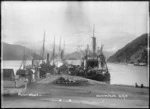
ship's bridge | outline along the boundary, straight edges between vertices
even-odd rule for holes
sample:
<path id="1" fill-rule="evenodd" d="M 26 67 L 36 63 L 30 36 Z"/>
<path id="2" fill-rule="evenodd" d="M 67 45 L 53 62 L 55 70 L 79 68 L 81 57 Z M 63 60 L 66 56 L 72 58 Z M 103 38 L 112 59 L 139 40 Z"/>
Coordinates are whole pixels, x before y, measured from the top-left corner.
<path id="1" fill-rule="evenodd" d="M 95 68 L 93 67 L 98 67 L 98 61 L 97 57 L 87 57 L 87 68 L 90 67 Z"/>

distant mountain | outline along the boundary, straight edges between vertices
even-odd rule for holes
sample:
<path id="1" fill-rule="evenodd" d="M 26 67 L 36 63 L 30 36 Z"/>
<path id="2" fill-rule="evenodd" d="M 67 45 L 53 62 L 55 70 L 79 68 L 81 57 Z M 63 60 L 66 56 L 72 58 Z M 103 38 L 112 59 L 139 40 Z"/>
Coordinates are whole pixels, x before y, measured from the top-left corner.
<path id="1" fill-rule="evenodd" d="M 2 43 L 2 59 L 5 60 L 22 60 L 24 55 L 24 51 L 25 49 L 25 53 L 26 59 L 33 59 L 34 56 L 35 58 L 36 59 L 42 59 L 41 56 L 36 53 L 35 53 L 31 50 L 27 48 L 20 45 L 16 45 L 10 44 L 3 42 Z"/>
<path id="2" fill-rule="evenodd" d="M 72 52 L 72 53 L 67 55 L 66 58 L 66 59 L 71 60 L 78 60 L 82 59 L 82 53 L 78 51 L 74 51 L 76 52 Z"/>
<path id="3" fill-rule="evenodd" d="M 115 53 L 115 54 L 109 57 L 108 60 L 110 62 L 131 62 L 129 63 L 138 62 L 142 62 L 147 63 L 147 59 L 148 49 L 147 50 L 148 44 L 148 34 L 144 34 L 140 36 L 126 45 Z"/>
<path id="4" fill-rule="evenodd" d="M 84 51 L 80 52 L 78 51 L 74 51 L 76 52 L 73 52 L 66 57 L 66 59 L 71 60 L 78 60 L 82 59 Z M 112 52 L 110 52 L 104 51 L 104 56 L 105 54 L 106 59 L 114 53 Z M 83 53 L 82 54 L 82 52 L 83 52 Z"/>
<path id="5" fill-rule="evenodd" d="M 114 52 L 104 51 L 104 55 L 106 59 L 106 60 L 111 56 L 115 53 Z"/>

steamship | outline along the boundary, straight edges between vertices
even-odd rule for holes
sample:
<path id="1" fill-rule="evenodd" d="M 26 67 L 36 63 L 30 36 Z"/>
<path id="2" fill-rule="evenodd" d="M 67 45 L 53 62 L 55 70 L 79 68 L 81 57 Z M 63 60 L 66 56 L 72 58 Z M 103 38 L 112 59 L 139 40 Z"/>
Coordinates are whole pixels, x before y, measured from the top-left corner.
<path id="1" fill-rule="evenodd" d="M 96 44 L 96 37 L 94 36 L 94 32 L 95 28 L 93 28 L 92 46 L 92 48 L 91 46 L 92 50 L 89 49 L 89 45 L 87 43 L 87 47 L 81 61 L 81 65 L 77 68 L 73 67 L 69 70 L 71 75 L 73 75 L 82 76 L 86 78 L 105 82 L 110 83 L 110 75 L 107 65 L 105 57 L 103 53 L 103 46 L 102 44 L 99 50 L 99 46 L 97 50 L 96 49 L 97 45 Z M 76 71 L 74 70 L 77 69 Z"/>

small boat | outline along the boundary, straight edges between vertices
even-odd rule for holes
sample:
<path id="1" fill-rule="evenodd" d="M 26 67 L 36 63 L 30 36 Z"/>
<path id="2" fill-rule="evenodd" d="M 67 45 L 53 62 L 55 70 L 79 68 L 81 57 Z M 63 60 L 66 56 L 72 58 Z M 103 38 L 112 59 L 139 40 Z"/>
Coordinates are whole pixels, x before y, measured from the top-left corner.
<path id="1" fill-rule="evenodd" d="M 148 64 L 144 63 L 134 63 L 134 66 L 146 66 Z"/>

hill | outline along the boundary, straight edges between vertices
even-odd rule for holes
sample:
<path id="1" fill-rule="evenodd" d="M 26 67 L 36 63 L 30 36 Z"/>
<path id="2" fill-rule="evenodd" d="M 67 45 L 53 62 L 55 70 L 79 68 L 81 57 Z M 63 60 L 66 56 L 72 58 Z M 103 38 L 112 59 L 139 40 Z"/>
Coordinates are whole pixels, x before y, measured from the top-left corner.
<path id="1" fill-rule="evenodd" d="M 41 59 L 41 56 L 35 53 L 31 50 L 27 48 L 20 45 L 16 45 L 10 44 L 3 42 L 2 43 L 2 59 L 5 60 L 22 60 L 23 59 L 24 51 L 25 49 L 25 53 L 26 59 L 33 59 L 31 58 L 35 57 L 35 59 Z"/>
<path id="2" fill-rule="evenodd" d="M 113 55 L 108 58 L 108 61 L 111 62 L 128 62 L 132 63 L 141 62 L 147 63 L 147 57 L 148 49 L 147 50 L 148 43 L 148 34 L 144 34 L 140 36 L 129 43 L 119 50 Z"/>
<path id="3" fill-rule="evenodd" d="M 83 57 L 81 52 L 77 51 L 76 51 L 74 52 L 73 52 L 67 55 L 66 58 L 68 60 L 79 60 Z"/>

